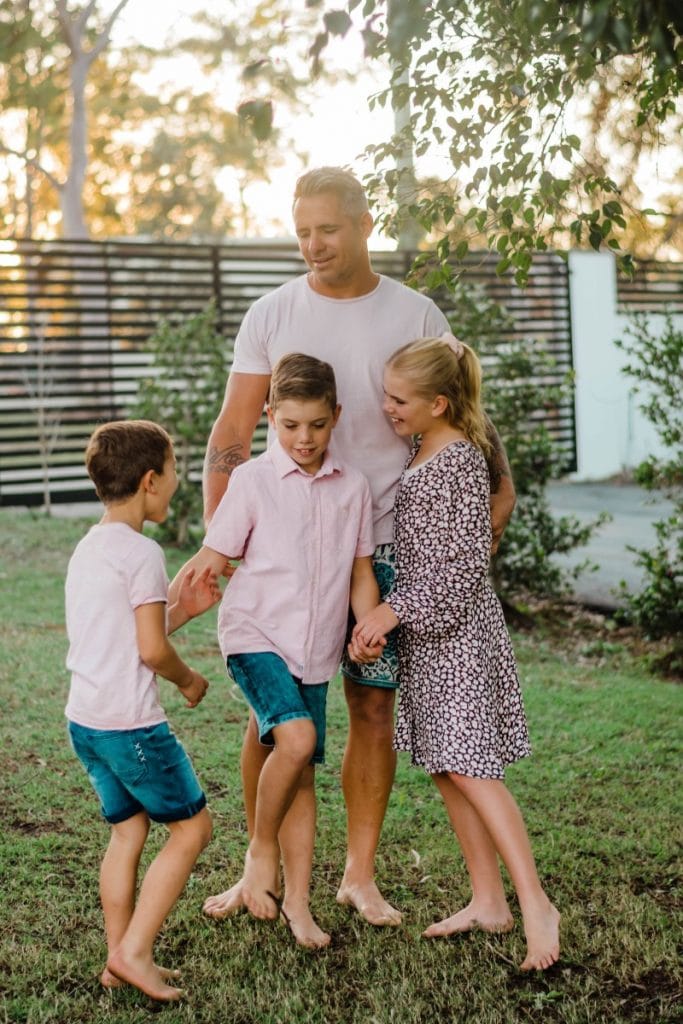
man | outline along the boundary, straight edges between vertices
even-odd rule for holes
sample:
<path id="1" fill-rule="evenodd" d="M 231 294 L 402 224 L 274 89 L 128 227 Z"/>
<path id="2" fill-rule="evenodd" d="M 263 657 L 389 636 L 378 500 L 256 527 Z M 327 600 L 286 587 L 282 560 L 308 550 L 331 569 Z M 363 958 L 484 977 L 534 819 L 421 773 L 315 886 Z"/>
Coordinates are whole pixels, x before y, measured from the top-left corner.
<path id="1" fill-rule="evenodd" d="M 367 246 L 373 223 L 362 186 L 351 173 L 329 166 L 306 173 L 296 182 L 293 215 L 300 250 L 309 272 L 262 297 L 248 310 L 236 339 L 235 356 L 222 408 L 209 438 L 204 473 L 205 518 L 210 521 L 235 466 L 249 458 L 252 437 L 266 401 L 272 367 L 280 356 L 295 350 L 325 360 L 334 367 L 343 412 L 334 442 L 342 457 L 364 473 L 371 484 L 376 548 L 375 570 L 383 597 L 393 581 L 392 514 L 395 493 L 408 451 L 406 439 L 398 438 L 382 411 L 382 379 L 384 363 L 402 344 L 423 336 L 437 336 L 450 329 L 445 318 L 430 299 L 373 271 Z M 375 857 L 395 770 L 392 734 L 397 662 L 395 645 L 388 644 L 381 661 L 363 667 L 346 660 L 342 667 L 349 714 L 349 733 L 342 766 L 342 785 L 347 811 L 347 861 L 337 897 L 339 903 L 352 905 L 371 925 L 399 925 L 402 915 L 382 897 L 373 878 Z M 493 534 L 497 542 L 511 514 L 515 498 L 506 457 L 494 430 L 497 457 L 491 469 Z M 244 740 L 241 765 L 248 830 L 252 831 L 258 775 L 267 752 L 260 744 L 251 718 Z M 243 906 L 240 883 L 204 903 L 207 915 L 221 919 Z"/>

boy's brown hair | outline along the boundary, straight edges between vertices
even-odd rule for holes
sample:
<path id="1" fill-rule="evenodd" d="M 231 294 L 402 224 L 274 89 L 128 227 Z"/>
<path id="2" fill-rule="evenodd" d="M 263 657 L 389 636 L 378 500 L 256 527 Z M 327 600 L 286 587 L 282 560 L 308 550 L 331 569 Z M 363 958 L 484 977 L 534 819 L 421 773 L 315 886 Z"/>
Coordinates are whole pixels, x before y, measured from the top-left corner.
<path id="1" fill-rule="evenodd" d="M 169 434 L 158 424 L 145 420 L 110 421 L 97 427 L 89 440 L 85 454 L 86 467 L 100 500 L 105 504 L 119 502 L 133 496 L 137 491 L 143 476 L 150 470 L 162 474 L 166 459 L 173 450 L 173 443 Z"/>
<path id="2" fill-rule="evenodd" d="M 311 356 L 299 353 L 292 353 L 281 358 L 273 368 L 270 386 L 269 403 L 273 411 L 284 400 L 291 399 L 298 401 L 317 400 L 328 402 L 333 412 L 337 405 L 336 382 L 334 372 L 330 364 Z"/>

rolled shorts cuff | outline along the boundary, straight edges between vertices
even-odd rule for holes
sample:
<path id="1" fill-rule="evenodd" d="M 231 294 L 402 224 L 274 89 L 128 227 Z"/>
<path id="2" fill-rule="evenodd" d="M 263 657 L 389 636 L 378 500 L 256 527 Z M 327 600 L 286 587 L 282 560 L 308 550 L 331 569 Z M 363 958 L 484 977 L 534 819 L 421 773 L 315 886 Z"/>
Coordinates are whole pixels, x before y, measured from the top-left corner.
<path id="1" fill-rule="evenodd" d="M 191 818 L 206 806 L 206 797 L 199 783 L 188 755 L 166 722 L 130 730 L 97 730 L 68 721 L 68 731 L 72 748 L 86 770 L 92 786 L 100 801 L 102 817 L 111 825 L 119 824 L 142 812 L 154 821 L 166 824 Z"/>
<path id="2" fill-rule="evenodd" d="M 275 743 L 272 730 L 288 721 L 307 719 L 313 722 L 316 732 L 316 745 L 310 764 L 323 764 L 325 755 L 327 682 L 318 684 L 306 685 L 292 675 L 283 659 L 272 651 L 228 655 L 226 660 L 228 671 L 243 693 L 256 719 L 261 744 L 272 748 Z"/>

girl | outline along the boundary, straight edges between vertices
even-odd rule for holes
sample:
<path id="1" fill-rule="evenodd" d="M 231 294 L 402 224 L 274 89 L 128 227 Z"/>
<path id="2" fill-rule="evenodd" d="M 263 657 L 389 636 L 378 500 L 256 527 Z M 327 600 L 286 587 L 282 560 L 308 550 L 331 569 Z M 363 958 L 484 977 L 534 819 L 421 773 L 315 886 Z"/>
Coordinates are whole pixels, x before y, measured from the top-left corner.
<path id="1" fill-rule="evenodd" d="M 488 451 L 484 414 L 480 404 L 481 367 L 474 351 L 451 335 L 418 340 L 399 349 L 385 366 L 383 407 L 399 436 L 417 436 L 400 483 L 395 508 L 396 586 L 386 600 L 356 624 L 351 645 L 375 645 L 398 624 L 401 689 L 394 747 L 411 752 L 413 762 L 433 776 L 464 854 L 473 894 L 467 907 L 426 929 L 426 937 L 444 936 L 477 928 L 493 932 L 509 932 L 513 924 L 500 873 L 499 854 L 516 888 L 528 946 L 522 970 L 546 969 L 559 958 L 559 914 L 542 889 L 521 812 L 504 783 L 504 766 L 530 754 L 526 722 L 514 658 L 499 602 L 487 578 L 491 544 L 489 480 L 484 456 Z"/>

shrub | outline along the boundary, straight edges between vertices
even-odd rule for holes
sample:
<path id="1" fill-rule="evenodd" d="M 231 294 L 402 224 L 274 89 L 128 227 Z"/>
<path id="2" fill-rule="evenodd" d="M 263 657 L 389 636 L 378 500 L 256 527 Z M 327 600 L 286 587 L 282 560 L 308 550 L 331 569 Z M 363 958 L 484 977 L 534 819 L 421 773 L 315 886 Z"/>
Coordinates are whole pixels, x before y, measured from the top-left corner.
<path id="1" fill-rule="evenodd" d="M 139 383 L 136 403 L 131 410 L 131 415 L 156 421 L 165 427 L 174 439 L 179 485 L 172 502 L 167 521 L 157 529 L 161 540 L 183 546 L 202 537 L 201 463 L 206 442 L 220 406 L 228 370 L 226 342 L 216 330 L 216 306 L 212 301 L 203 311 L 184 318 L 161 321 L 144 348 L 152 355 L 151 374 Z"/>
<path id="2" fill-rule="evenodd" d="M 630 592 L 625 583 L 621 583 L 620 592 L 626 603 L 626 615 L 652 639 L 666 638 L 671 641 L 663 665 L 683 674 L 683 405 L 681 401 L 681 382 L 683 378 L 683 331 L 676 328 L 670 314 L 665 317 L 665 329 L 659 338 L 652 334 L 644 317 L 636 316 L 627 332 L 627 339 L 616 342 L 629 358 L 622 371 L 637 382 L 631 390 L 642 398 L 638 406 L 653 425 L 668 454 L 664 457 L 649 456 L 635 471 L 635 479 L 647 490 L 662 493 L 673 502 L 673 513 L 655 523 L 657 539 L 653 549 L 631 547 L 644 574 L 644 586 L 636 593 Z"/>

